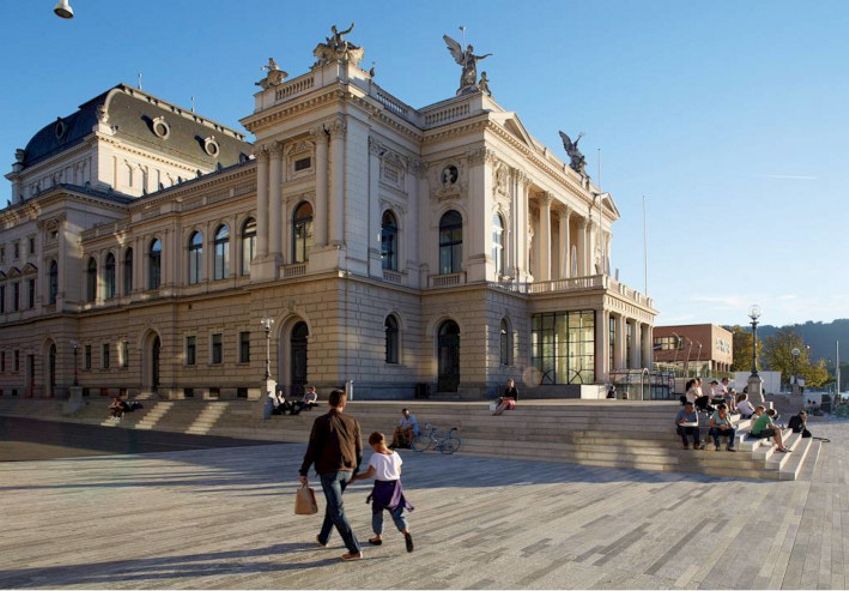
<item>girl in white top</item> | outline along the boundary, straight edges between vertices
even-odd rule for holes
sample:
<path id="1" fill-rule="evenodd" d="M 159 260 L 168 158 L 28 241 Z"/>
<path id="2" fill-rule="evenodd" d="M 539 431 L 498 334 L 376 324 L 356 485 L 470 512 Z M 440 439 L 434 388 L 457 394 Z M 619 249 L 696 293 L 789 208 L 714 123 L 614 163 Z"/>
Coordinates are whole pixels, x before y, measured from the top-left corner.
<path id="1" fill-rule="evenodd" d="M 407 552 L 413 552 L 413 540 L 404 514 L 405 508 L 408 512 L 414 508 L 407 501 L 400 481 L 402 460 L 401 456 L 395 451 L 388 449 L 385 437 L 382 433 L 374 432 L 369 436 L 369 443 L 372 447 L 373 453 L 369 460 L 369 467 L 367 471 L 353 476 L 352 481 L 371 478 L 375 478 L 375 485 L 367 500 L 372 502 L 372 525 L 375 536 L 368 541 L 374 545 L 382 545 L 383 519 L 383 513 L 384 509 L 388 510 L 398 530 L 404 535 Z"/>

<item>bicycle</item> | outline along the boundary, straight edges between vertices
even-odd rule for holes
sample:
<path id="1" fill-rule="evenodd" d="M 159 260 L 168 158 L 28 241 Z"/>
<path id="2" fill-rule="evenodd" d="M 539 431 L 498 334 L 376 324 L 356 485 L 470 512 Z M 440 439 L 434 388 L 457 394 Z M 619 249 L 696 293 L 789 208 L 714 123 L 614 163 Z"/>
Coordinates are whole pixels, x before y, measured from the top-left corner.
<path id="1" fill-rule="evenodd" d="M 425 432 L 415 437 L 412 442 L 411 446 L 414 451 L 423 452 L 431 448 L 444 454 L 452 454 L 458 450 L 462 444 L 462 440 L 458 434 L 460 430 L 456 427 L 450 429 L 446 432 L 440 431 L 429 423 L 425 423 Z"/>

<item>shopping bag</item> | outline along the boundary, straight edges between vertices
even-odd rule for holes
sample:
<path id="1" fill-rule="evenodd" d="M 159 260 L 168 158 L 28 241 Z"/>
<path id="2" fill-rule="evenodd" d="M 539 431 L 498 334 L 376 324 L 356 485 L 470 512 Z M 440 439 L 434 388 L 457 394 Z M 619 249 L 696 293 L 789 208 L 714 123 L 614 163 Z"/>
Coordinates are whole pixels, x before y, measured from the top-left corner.
<path id="1" fill-rule="evenodd" d="M 295 514 L 300 515 L 311 515 L 318 512 L 318 508 L 314 490 L 304 483 L 296 492 L 295 501 Z"/>

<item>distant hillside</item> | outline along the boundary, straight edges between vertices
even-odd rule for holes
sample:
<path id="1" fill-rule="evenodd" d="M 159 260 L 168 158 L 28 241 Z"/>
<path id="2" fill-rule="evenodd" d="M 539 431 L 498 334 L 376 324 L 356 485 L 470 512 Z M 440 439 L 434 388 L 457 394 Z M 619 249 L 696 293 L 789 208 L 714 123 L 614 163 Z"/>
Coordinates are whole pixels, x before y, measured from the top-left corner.
<path id="1" fill-rule="evenodd" d="M 835 362 L 835 344 L 838 339 L 841 344 L 841 367 L 849 361 L 849 319 L 839 319 L 829 323 L 809 322 L 779 327 L 768 325 L 758 326 L 758 338 L 774 335 L 780 328 L 789 328 L 801 336 L 807 345 L 811 345 L 811 360 L 824 358 L 831 361 L 830 366 Z"/>

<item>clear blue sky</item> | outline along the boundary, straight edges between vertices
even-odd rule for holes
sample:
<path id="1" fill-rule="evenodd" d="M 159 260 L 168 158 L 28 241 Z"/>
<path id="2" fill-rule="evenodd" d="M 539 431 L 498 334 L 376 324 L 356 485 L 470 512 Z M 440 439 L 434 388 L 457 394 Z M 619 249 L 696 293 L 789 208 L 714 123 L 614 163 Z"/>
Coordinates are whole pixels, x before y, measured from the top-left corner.
<path id="1" fill-rule="evenodd" d="M 4 62 L 0 100 L 0 150 L 10 171 L 16 147 L 23 147 L 36 130 L 118 82 L 134 83 L 143 71 L 143 89 L 184 106 L 195 96 L 199 113 L 235 127 L 253 108 L 254 83 L 269 55 L 293 76 L 305 72 L 312 61 L 311 48 L 328 34 L 330 24 L 357 24 L 350 40 L 366 48 L 365 67 L 375 60 L 379 84 L 418 107 L 453 95 L 460 74 L 440 39 L 443 33 L 458 37 L 461 24 L 477 51 L 496 54 L 482 63 L 497 102 L 518 114 L 530 132 L 563 156 L 557 131 L 582 132 L 591 175 L 596 176 L 598 147 L 602 149 L 602 185 L 614 195 L 623 218 L 614 227 L 613 262 L 624 282 L 643 291 L 641 196 L 647 196 L 649 251 L 649 291 L 661 313 L 657 323 L 745 323 L 748 305 L 760 303 L 765 323 L 778 324 L 849 317 L 849 218 L 849 1 L 679 1 L 521 2 L 511 1 L 395 2 L 142 1 L 72 0 L 77 18 L 66 22 L 52 15 L 53 0 L 0 3 L 0 32 Z M 7 184 L 0 198 L 11 195 Z"/>

